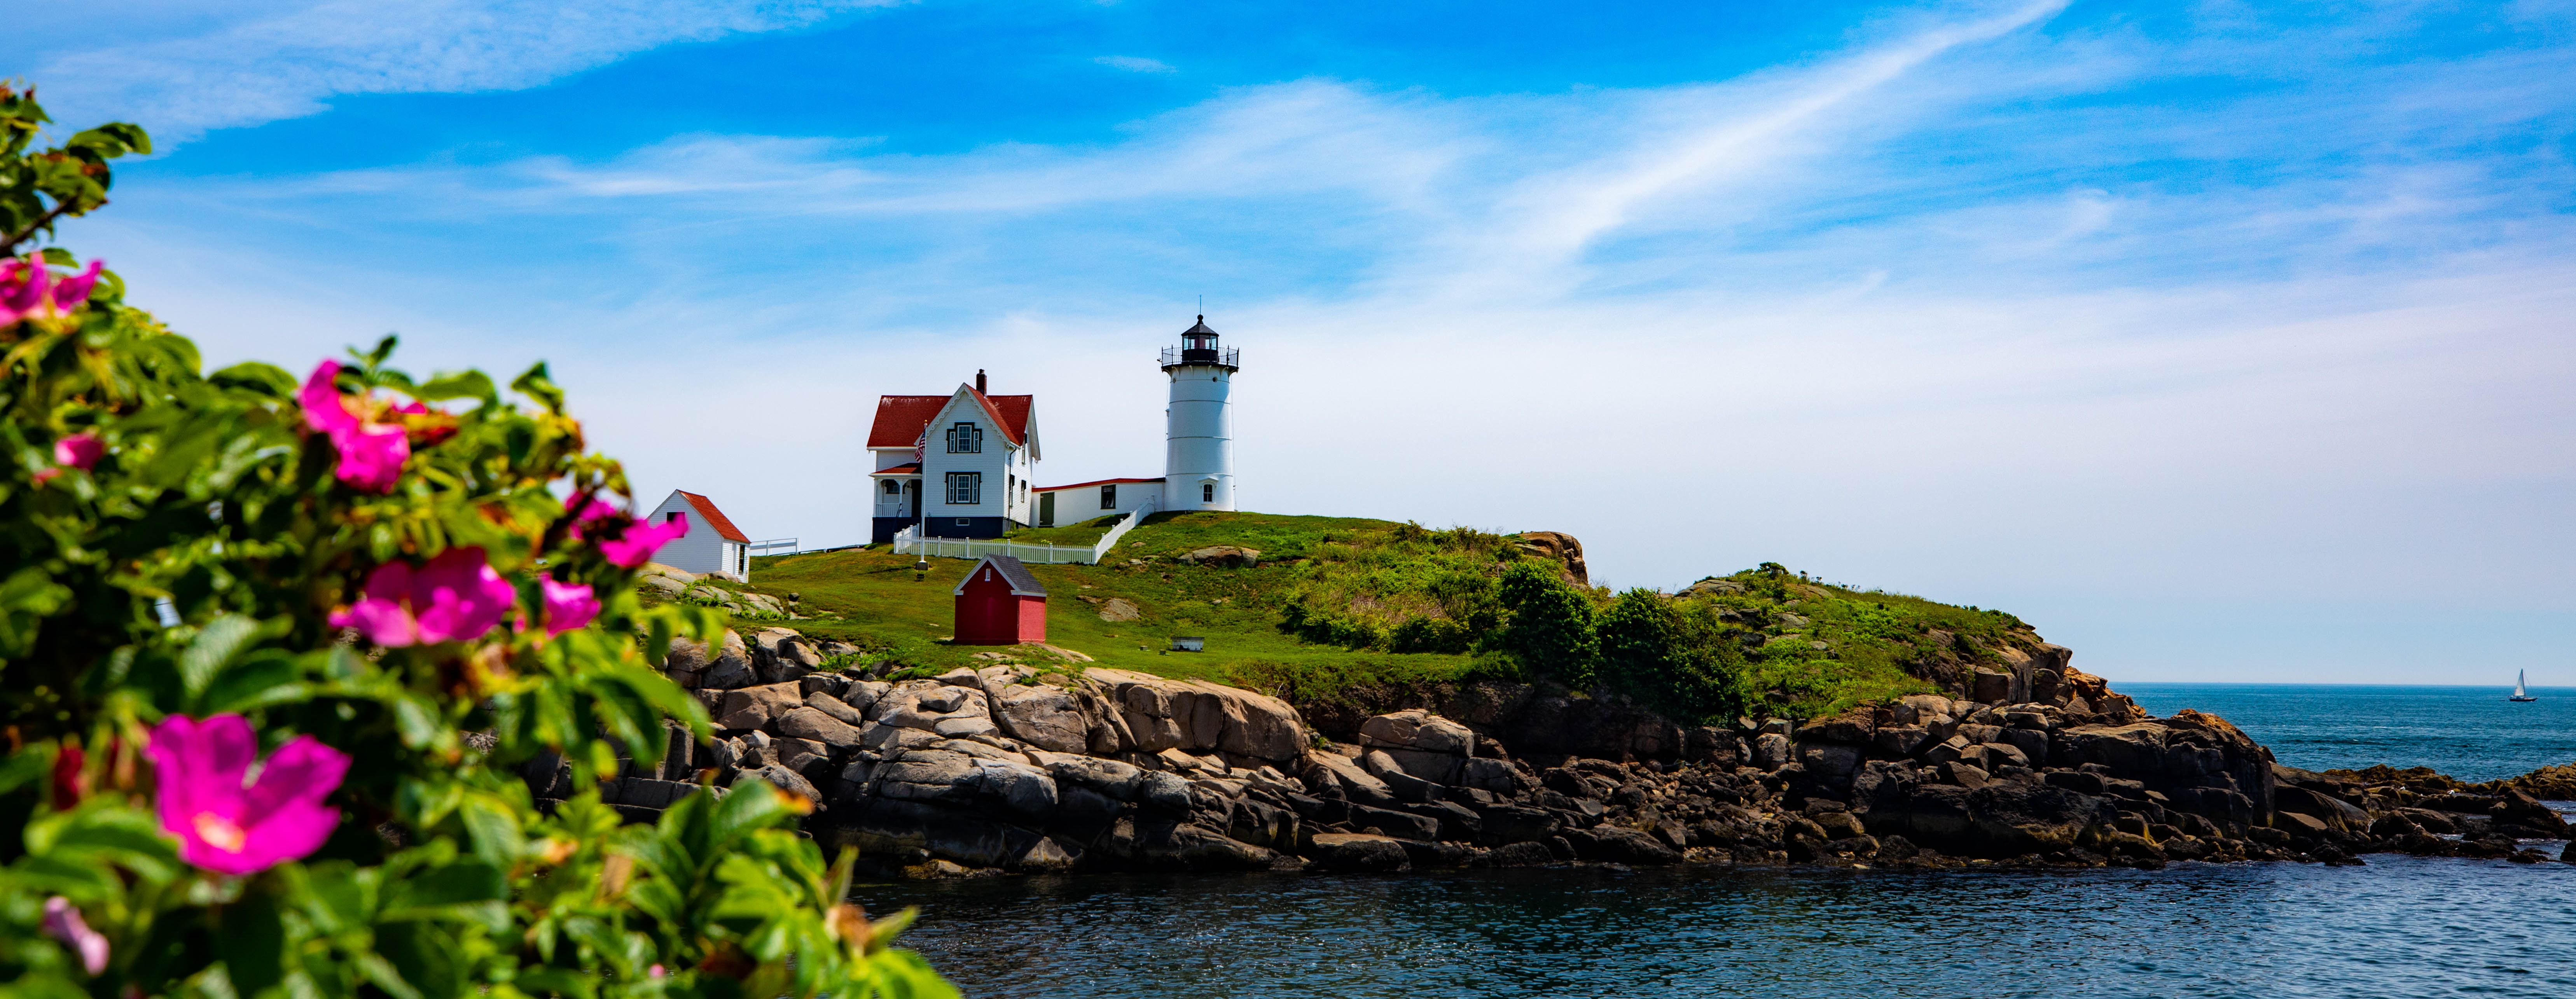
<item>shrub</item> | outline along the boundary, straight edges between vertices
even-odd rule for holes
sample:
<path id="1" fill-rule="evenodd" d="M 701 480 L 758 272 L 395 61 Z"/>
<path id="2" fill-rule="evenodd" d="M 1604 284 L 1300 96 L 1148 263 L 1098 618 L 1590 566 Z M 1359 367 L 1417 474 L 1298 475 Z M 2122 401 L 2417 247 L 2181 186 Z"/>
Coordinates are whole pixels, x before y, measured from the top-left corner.
<path id="1" fill-rule="evenodd" d="M 845 901 L 852 856 L 831 864 L 793 825 L 809 804 L 756 781 L 691 794 L 652 825 L 627 825 L 590 790 L 542 812 L 515 769 L 540 758 L 568 761 L 576 788 L 613 776 L 621 758 L 658 758 L 670 731 L 707 738 L 705 710 L 652 667 L 674 636 L 715 637 L 721 621 L 701 608 L 640 605 L 633 573 L 668 534 L 636 521 L 619 465 L 584 450 L 582 431 L 541 364 L 509 383 L 525 406 L 473 370 L 418 380 L 388 365 L 394 342 L 300 378 L 258 362 L 200 375 L 195 347 L 126 303 L 117 277 L 50 247 L 0 267 L 0 676 L 8 753 L 0 762 L 0 979 L 27 996 L 395 997 L 953 995 L 917 957 L 886 946 L 909 916 L 876 923 Z M 62 149 L 27 152 L 43 114 L 30 95 L 0 90 L 0 215 L 9 252 L 104 198 L 108 158 L 149 147 L 141 129 L 120 125 L 79 133 Z"/>
<path id="2" fill-rule="evenodd" d="M 1516 654 L 1525 666 L 1578 690 L 1591 686 L 1596 648 L 1595 610 L 1589 598 L 1562 579 L 1552 565 L 1526 560 L 1511 563 L 1500 579 L 1500 604 L 1510 611 L 1510 619 L 1501 636 L 1503 648 Z"/>
<path id="3" fill-rule="evenodd" d="M 1743 707 L 1741 649 L 1730 630 L 1707 607 L 1688 614 L 1664 595 L 1643 589 L 1632 589 L 1619 595 L 1599 621 L 1599 680 L 1604 688 L 1631 696 L 1671 716 L 1698 721 L 1729 718 Z"/>

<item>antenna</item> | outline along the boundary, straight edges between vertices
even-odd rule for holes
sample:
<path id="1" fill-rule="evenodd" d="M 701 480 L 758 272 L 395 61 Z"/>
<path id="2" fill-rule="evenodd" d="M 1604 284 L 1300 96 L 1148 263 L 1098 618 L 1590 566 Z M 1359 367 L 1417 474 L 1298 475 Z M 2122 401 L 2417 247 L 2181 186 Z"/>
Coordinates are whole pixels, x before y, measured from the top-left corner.
<path id="1" fill-rule="evenodd" d="M 1203 315 L 1204 313 L 1204 295 L 1202 294 L 1197 296 L 1198 306 L 1197 313 Z"/>

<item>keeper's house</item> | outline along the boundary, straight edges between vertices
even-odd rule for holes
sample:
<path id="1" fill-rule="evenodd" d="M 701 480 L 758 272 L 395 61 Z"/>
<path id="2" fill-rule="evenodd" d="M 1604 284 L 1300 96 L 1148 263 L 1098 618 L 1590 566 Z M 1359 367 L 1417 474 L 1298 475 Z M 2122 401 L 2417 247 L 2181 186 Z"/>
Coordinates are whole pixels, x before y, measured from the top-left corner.
<path id="1" fill-rule="evenodd" d="M 1046 590 L 1022 562 L 1010 556 L 984 555 L 955 589 L 954 643 L 962 645 L 1004 645 L 1046 641 Z"/>
<path id="2" fill-rule="evenodd" d="M 692 573 L 711 574 L 737 582 L 748 582 L 748 539 L 706 496 L 676 490 L 649 514 L 644 523 L 663 523 L 681 519 L 689 525 L 688 534 L 667 543 L 654 557 L 654 561 Z"/>
<path id="3" fill-rule="evenodd" d="M 1036 504 L 1030 477 L 1040 453 L 1031 395 L 988 395 L 985 372 L 978 371 L 973 385 L 961 385 L 947 396 L 881 396 L 867 445 L 874 458 L 871 492 L 874 500 L 871 543 L 886 543 L 907 526 L 920 523 L 923 537 L 998 538 L 1011 526 L 1029 527 Z"/>

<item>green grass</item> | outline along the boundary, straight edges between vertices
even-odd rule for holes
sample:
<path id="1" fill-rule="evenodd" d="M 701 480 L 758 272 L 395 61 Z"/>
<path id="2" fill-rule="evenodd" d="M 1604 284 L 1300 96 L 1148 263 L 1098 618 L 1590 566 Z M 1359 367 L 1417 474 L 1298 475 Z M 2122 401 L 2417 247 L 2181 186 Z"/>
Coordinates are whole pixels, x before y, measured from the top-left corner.
<path id="1" fill-rule="evenodd" d="M 1522 554 L 1509 536 L 1356 518 L 1194 512 L 1155 515 L 1125 537 L 1104 565 L 1031 566 L 1048 590 L 1048 640 L 1115 668 L 1249 685 L 1305 700 L 1332 699 L 1344 692 L 1514 673 L 1509 657 L 1392 649 L 1458 646 L 1407 642 L 1407 620 L 1453 621 L 1481 636 L 1495 624 L 1489 581 Z M 1806 717 L 1934 688 L 1923 677 L 1939 665 L 1999 663 L 1996 646 L 2037 642 L 2028 627 L 2005 613 L 1942 604 L 1919 597 L 1822 584 L 1781 571 L 1747 570 L 1725 578 L 1741 584 L 1741 592 L 1678 598 L 1679 605 L 1719 616 L 1725 633 L 1746 646 L 1744 686 L 1764 710 Z M 937 557 L 917 580 L 912 559 L 879 547 L 753 559 L 754 589 L 776 595 L 799 593 L 805 619 L 787 624 L 814 636 L 848 640 L 912 666 L 938 670 L 969 663 L 979 647 L 951 645 L 954 589 L 972 561 Z M 1261 550 L 1258 568 L 1230 569 L 1181 565 L 1174 557 L 1217 544 Z M 1013 540 L 1087 544 L 1111 518 L 1015 534 Z M 1099 607 L 1113 597 L 1136 604 L 1140 620 L 1102 621 Z M 1170 637 L 1205 637 L 1206 653 L 1169 652 Z M 1585 595 L 1605 607 L 1612 594 L 1596 587 Z M 1306 621 L 1294 635 L 1282 627 L 1289 620 Z"/>
<path id="2" fill-rule="evenodd" d="M 1096 544 L 1120 519 L 1118 515 L 1109 515 L 1075 524 L 1035 528 L 1015 528 L 1006 533 L 1006 540 L 1019 543 L 1076 546 L 1088 546 Z"/>
<path id="3" fill-rule="evenodd" d="M 1031 570 L 1048 588 L 1049 643 L 1091 654 L 1100 665 L 1175 677 L 1247 682 L 1276 689 L 1305 672 L 1386 678 L 1447 679 L 1466 673 L 1473 660 L 1465 655 L 1391 653 L 1306 643 L 1279 630 L 1288 585 L 1302 572 L 1295 554 L 1327 537 L 1402 526 L 1353 518 L 1297 517 L 1234 513 L 1157 514 L 1125 537 L 1109 565 L 1032 565 Z M 953 590 L 973 561 L 937 557 L 917 582 L 910 557 L 879 548 L 754 558 L 754 588 L 770 594 L 799 593 L 802 612 L 822 617 L 786 623 L 807 633 L 892 650 L 905 661 L 937 666 L 966 663 L 980 647 L 942 645 L 953 633 Z M 1221 543 L 1263 550 L 1262 566 L 1249 569 L 1198 567 L 1171 562 L 1170 556 Z M 1109 623 L 1082 597 L 1127 599 L 1139 606 L 1139 620 Z M 1179 634 L 1205 637 L 1207 652 L 1169 652 L 1169 639 Z"/>

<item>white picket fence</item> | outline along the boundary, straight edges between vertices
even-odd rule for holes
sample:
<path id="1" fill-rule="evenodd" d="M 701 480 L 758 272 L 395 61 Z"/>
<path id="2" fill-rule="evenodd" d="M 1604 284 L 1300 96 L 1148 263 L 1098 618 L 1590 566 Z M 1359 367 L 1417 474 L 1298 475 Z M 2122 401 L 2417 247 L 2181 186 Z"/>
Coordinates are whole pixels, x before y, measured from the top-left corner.
<path id="1" fill-rule="evenodd" d="M 1156 510 L 1156 503 L 1150 498 L 1124 516 L 1094 545 L 1082 546 L 1016 542 L 997 539 L 977 539 L 922 537 L 917 523 L 897 533 L 892 543 L 894 553 L 966 559 L 976 559 L 988 555 L 1004 555 L 1032 564 L 1098 564 L 1126 533 Z"/>

